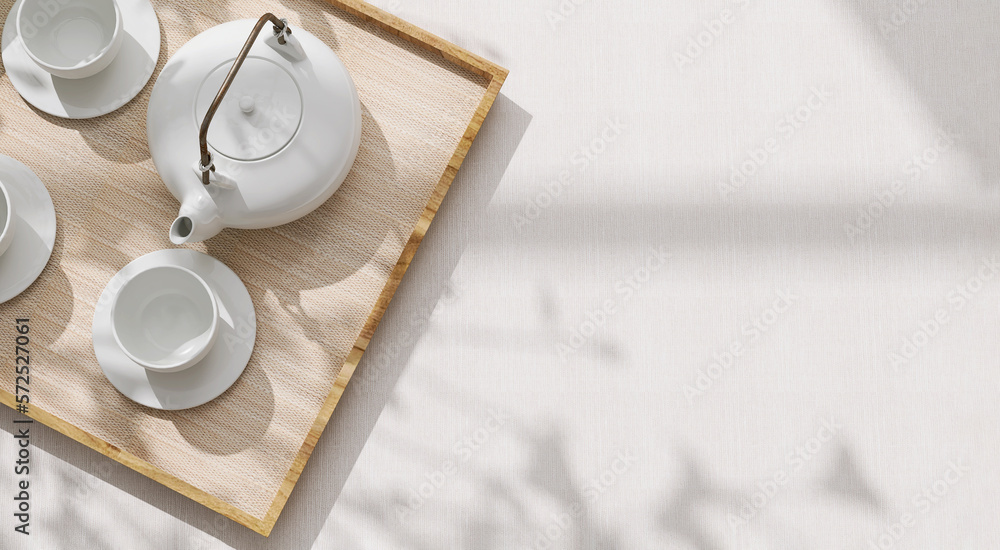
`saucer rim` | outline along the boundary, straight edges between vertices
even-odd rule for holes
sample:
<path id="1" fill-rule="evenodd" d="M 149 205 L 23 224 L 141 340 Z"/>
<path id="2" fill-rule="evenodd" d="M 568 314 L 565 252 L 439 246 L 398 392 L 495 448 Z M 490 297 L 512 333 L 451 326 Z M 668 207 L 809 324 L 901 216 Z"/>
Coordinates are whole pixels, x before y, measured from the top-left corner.
<path id="1" fill-rule="evenodd" d="M 38 176 L 27 165 L 12 157 L 0 153 L 0 173 L 11 175 L 13 177 L 4 180 L 4 184 L 8 189 L 8 193 L 12 193 L 11 188 L 16 187 L 18 191 L 28 195 L 33 195 L 46 203 L 43 211 L 34 216 L 26 217 L 23 212 L 18 214 L 19 221 L 18 225 L 27 224 L 36 230 L 40 227 L 47 231 L 43 241 L 46 251 L 44 255 L 31 255 L 34 260 L 18 262 L 17 267 L 24 270 L 25 275 L 16 279 L 9 287 L 0 287 L 0 304 L 6 303 L 20 295 L 34 284 L 40 277 L 49 263 L 53 254 L 58 225 L 54 204 L 47 188 Z M 10 245 L 4 253 L 9 253 L 18 240 L 23 240 L 27 234 L 23 227 L 15 227 Z"/>
<path id="2" fill-rule="evenodd" d="M 189 249 L 164 249 L 149 253 L 133 260 L 110 278 L 97 302 L 92 323 L 92 344 L 98 364 L 106 378 L 122 396 L 137 404 L 153 409 L 171 411 L 192 409 L 215 400 L 235 385 L 245 371 L 255 350 L 257 334 L 256 317 L 256 308 L 245 284 L 229 267 L 213 256 Z M 182 395 L 179 405 L 164 405 L 162 397 L 155 394 L 155 378 L 163 376 L 179 377 L 188 376 L 205 361 L 210 359 L 223 333 L 235 333 L 237 329 L 224 323 L 220 323 L 215 343 L 205 356 L 188 368 L 173 372 L 151 372 L 132 360 L 115 344 L 110 332 L 110 311 L 114 296 L 120 291 L 123 283 L 115 281 L 133 265 L 139 262 L 149 262 L 153 265 L 179 265 L 185 255 L 193 263 L 207 259 L 213 268 L 207 274 L 194 267 L 187 267 L 207 281 L 220 303 L 234 316 L 242 313 L 253 321 L 249 326 L 252 333 L 244 338 L 249 340 L 248 351 L 220 354 L 232 368 L 225 365 L 211 369 L 213 380 L 227 380 L 226 373 L 232 375 L 232 382 L 222 383 L 200 398 L 186 401 Z M 115 373 L 108 370 L 134 369 L 135 374 L 144 374 L 145 387 L 141 388 L 151 393 L 155 402 L 140 400 L 141 395 L 131 395 L 117 383 Z M 216 269 L 221 276 L 240 282 L 240 286 L 227 298 L 217 288 L 223 281 L 214 282 Z M 111 340 L 111 353 L 119 356 L 107 356 L 98 345 L 98 338 Z M 113 361 L 117 364 L 108 366 Z"/>
<path id="3" fill-rule="evenodd" d="M 122 84 L 117 94 L 107 94 L 113 98 L 102 105 L 81 107 L 75 106 L 71 107 L 58 98 L 58 94 L 49 86 L 36 93 L 36 89 L 17 85 L 21 79 L 13 76 L 8 70 L 8 78 L 22 99 L 33 107 L 49 115 L 70 120 L 82 120 L 96 118 L 113 112 L 125 106 L 142 93 L 156 71 L 162 47 L 162 36 L 159 19 L 155 9 L 150 0 L 132 0 L 134 4 L 125 4 L 128 9 L 122 9 L 122 35 L 130 35 L 142 50 L 153 57 L 152 67 L 143 71 L 143 76 L 129 81 L 128 86 Z M 7 55 L 23 56 L 28 66 L 33 67 L 31 74 L 43 80 L 58 78 L 36 64 L 19 41 L 15 37 L 12 43 L 2 51 L 4 66 L 8 64 Z M 137 27 L 143 25 L 142 21 L 152 21 L 147 27 L 135 31 L 156 31 L 155 49 L 147 49 L 135 36 L 137 32 L 129 32 L 126 28 L 126 18 L 134 18 Z M 12 28 L 11 20 L 24 0 L 16 0 L 4 23 L 1 42 L 8 36 L 8 29 Z M 100 79 L 111 73 L 105 72 L 118 60 L 116 59 L 98 73 L 78 80 L 82 81 Z M 47 99 L 59 105 L 60 109 L 54 109 L 52 105 L 42 99 Z M 70 113 L 73 109 L 81 112 Z M 120 1 L 115 4 L 123 5 Z"/>

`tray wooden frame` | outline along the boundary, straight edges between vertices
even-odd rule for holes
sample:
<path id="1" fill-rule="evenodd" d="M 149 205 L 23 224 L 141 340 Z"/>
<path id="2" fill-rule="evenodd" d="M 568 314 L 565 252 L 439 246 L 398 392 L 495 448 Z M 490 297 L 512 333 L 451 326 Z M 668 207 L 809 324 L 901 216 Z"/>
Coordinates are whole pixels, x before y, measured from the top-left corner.
<path id="1" fill-rule="evenodd" d="M 399 285 L 496 98 L 508 74 L 507 70 L 361 0 L 318 0 L 372 23 L 396 36 L 432 53 L 439 55 L 446 61 L 484 77 L 488 82 L 486 91 L 457 148 L 434 190 L 395 267 L 367 320 L 365 326 L 343 366 L 332 389 L 311 428 L 267 513 L 259 518 L 220 500 L 129 453 L 37 407 L 29 406 L 28 416 L 155 481 L 164 485 L 265 536 L 270 534 L 322 433 L 331 417 L 395 292 Z M 16 406 L 14 395 L 0 388 L 0 402 L 12 408 Z"/>

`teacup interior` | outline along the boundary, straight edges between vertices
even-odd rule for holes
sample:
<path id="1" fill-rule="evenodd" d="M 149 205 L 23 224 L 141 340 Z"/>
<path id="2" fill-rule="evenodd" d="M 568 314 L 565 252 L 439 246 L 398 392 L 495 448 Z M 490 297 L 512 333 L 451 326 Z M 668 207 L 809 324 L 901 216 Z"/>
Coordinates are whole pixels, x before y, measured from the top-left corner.
<path id="1" fill-rule="evenodd" d="M 113 42 L 117 19 L 114 0 L 23 0 L 18 26 L 26 47 L 39 60 L 54 67 L 67 69 L 76 67 L 91 61 L 103 52 Z"/>
<path id="2" fill-rule="evenodd" d="M 130 279 L 120 290 L 115 302 L 112 318 L 113 328 L 120 344 L 133 357 L 149 365 L 167 368 L 184 362 L 200 353 L 211 342 L 216 315 L 211 293 L 196 275 L 181 268 L 162 266 L 145 271 Z"/>

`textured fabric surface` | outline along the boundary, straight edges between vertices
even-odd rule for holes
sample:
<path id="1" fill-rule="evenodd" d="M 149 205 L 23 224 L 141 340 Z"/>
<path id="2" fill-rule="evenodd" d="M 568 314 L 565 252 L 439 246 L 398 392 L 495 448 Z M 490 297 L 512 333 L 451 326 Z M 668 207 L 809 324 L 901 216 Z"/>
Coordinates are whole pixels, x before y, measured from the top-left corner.
<path id="1" fill-rule="evenodd" d="M 310 216 L 273 230 L 227 231 L 208 242 L 192 246 L 223 261 L 239 275 L 250 291 L 257 313 L 257 342 L 248 368 L 232 388 L 211 403 L 188 411 L 160 412 L 137 405 L 118 393 L 102 374 L 91 346 L 91 325 L 96 301 L 109 279 L 133 258 L 171 246 L 166 234 L 179 206 L 156 175 L 145 140 L 146 110 L 155 75 L 141 95 L 119 111 L 94 120 L 68 121 L 47 116 L 26 105 L 6 78 L 0 81 L 0 151 L 30 166 L 46 184 L 55 204 L 60 228 L 51 264 L 29 291 L 0 309 L 5 319 L 30 312 L 34 339 L 32 404 L 259 519 L 268 510 L 331 388 L 484 93 L 484 82 L 392 36 L 320 2 L 154 2 L 164 38 L 158 70 L 186 40 L 220 22 L 257 17 L 268 10 L 317 35 L 337 52 L 355 79 L 363 107 L 363 139 L 355 167 L 337 194 Z M 8 11 L 13 2 L 4 1 L 0 11 Z"/>
<path id="2" fill-rule="evenodd" d="M 36 538 L 17 536 L 0 513 L 0 546 L 14 548 L 357 550 L 381 549 L 578 550 L 993 550 L 1000 540 L 1000 367 L 1000 278 L 983 265 L 1000 254 L 1000 5 L 996 0 L 590 0 L 372 0 L 382 8 L 511 69 L 509 77 L 272 535 L 267 540 L 48 430 L 37 431 Z M 738 190 L 724 195 L 721 186 L 773 137 L 781 143 Z M 0 406 L 0 484 L 15 449 L 13 413 Z M 640 270 L 661 246 L 672 258 L 646 278 Z M 679 68 L 674 56 L 698 38 L 708 45 Z M 586 324 L 609 299 L 616 308 L 595 331 Z M 777 313 L 778 291 L 792 294 L 794 305 Z M 601 146 L 609 118 L 625 126 Z M 689 402 L 684 388 L 699 382 L 707 390 Z M 808 108 L 813 86 L 831 97 Z M 930 321 L 947 307 L 948 321 L 938 331 Z M 959 134 L 951 146 L 939 138 L 942 128 Z M 808 123 L 784 123 L 799 110 Z M 724 355 L 739 343 L 739 358 Z M 583 345 L 573 334 L 591 333 Z"/>

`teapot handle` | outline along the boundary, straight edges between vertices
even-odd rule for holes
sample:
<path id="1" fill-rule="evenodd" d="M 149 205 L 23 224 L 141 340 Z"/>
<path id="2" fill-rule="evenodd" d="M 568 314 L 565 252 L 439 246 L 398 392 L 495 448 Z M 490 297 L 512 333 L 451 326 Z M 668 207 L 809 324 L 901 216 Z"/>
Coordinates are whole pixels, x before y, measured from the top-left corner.
<path id="1" fill-rule="evenodd" d="M 280 45 L 286 45 L 286 37 L 290 36 L 292 31 L 286 19 L 280 19 L 270 13 L 265 13 L 257 22 L 239 54 L 236 58 L 219 91 L 210 106 L 201 124 L 199 135 L 199 140 L 201 157 L 199 167 L 203 184 L 207 186 L 211 181 L 211 172 L 215 171 L 214 161 L 211 153 L 208 149 L 207 139 L 209 127 L 221 103 L 265 24 L 270 21 L 273 25 L 273 33 Z"/>

